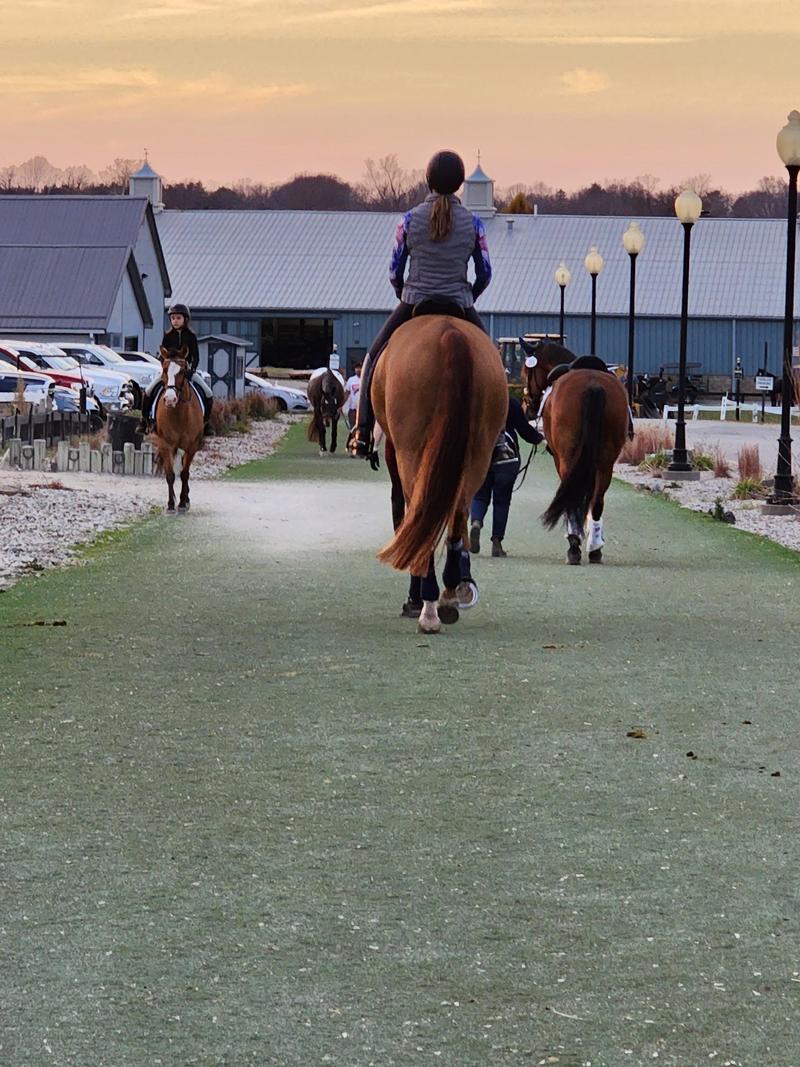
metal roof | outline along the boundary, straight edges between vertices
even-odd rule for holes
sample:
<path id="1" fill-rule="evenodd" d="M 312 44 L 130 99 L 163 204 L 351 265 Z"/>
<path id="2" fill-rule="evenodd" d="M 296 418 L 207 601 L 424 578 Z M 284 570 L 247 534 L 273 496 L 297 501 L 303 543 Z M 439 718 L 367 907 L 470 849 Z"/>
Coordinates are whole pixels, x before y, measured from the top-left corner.
<path id="1" fill-rule="evenodd" d="M 364 212 L 244 211 L 165 211 L 156 218 L 176 297 L 195 309 L 388 311 L 395 303 L 388 281 L 388 262 L 398 215 Z M 559 290 L 552 275 L 563 260 L 573 275 L 565 296 L 568 314 L 590 314 L 591 281 L 582 263 L 591 246 L 596 244 L 606 263 L 597 283 L 597 308 L 600 315 L 628 315 L 630 260 L 620 241 L 629 221 L 627 217 L 499 215 L 484 222 L 495 276 L 477 305 L 481 312 L 558 314 Z M 783 318 L 785 293 L 786 222 L 779 220 L 735 219 L 700 219 L 691 231 L 690 314 L 697 317 Z M 647 242 L 637 261 L 636 302 L 638 315 L 673 317 L 680 314 L 683 230 L 676 218 L 639 218 Z"/>
<path id="2" fill-rule="evenodd" d="M 170 281 L 152 209 L 147 197 L 60 195 L 1 195 L 0 200 L 0 250 L 5 246 L 58 247 L 118 247 L 134 250 L 142 225 L 147 225 L 151 234 L 166 296 L 171 294 Z"/>
<path id="3" fill-rule="evenodd" d="M 111 247 L 26 247 L 0 246 L 0 328 L 19 329 L 71 327 L 79 324 L 82 328 L 104 330 L 109 319 L 124 271 L 133 257 L 127 248 Z"/>

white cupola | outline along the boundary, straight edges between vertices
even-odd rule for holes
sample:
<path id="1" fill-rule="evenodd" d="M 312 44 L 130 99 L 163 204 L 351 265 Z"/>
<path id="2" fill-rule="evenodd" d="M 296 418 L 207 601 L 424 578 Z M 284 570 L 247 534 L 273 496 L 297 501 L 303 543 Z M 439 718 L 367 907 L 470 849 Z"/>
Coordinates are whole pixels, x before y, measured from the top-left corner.
<path id="1" fill-rule="evenodd" d="M 162 195 L 162 179 L 150 166 L 146 158 L 144 165 L 136 172 L 129 177 L 129 195 L 137 197 L 148 197 L 155 213 L 165 210 Z"/>
<path id="2" fill-rule="evenodd" d="M 479 154 L 477 166 L 473 173 L 465 179 L 463 190 L 463 205 L 475 214 L 482 218 L 493 218 L 496 213 L 496 209 L 494 205 L 494 181 L 485 174 L 481 167 Z"/>

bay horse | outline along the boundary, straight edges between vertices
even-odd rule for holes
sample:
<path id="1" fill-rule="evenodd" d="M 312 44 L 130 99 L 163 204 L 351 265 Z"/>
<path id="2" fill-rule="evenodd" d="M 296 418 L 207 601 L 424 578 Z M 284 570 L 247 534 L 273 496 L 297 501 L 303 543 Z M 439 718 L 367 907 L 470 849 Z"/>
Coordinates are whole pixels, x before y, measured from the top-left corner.
<path id="1" fill-rule="evenodd" d="M 373 374 L 372 397 L 376 420 L 385 433 L 385 456 L 392 483 L 393 538 L 379 553 L 377 558 L 399 570 L 410 571 L 409 595 L 402 613 L 410 618 L 419 615 L 418 630 L 425 633 L 439 633 L 443 624 L 457 621 L 459 610 L 476 604 L 479 592 L 471 576 L 469 554 L 464 545 L 469 504 L 485 478 L 496 439 L 505 424 L 509 399 L 504 369 L 490 338 L 478 327 L 462 319 L 439 313 L 414 317 L 394 332 Z M 441 596 L 435 573 L 434 551 L 446 531 L 447 549 Z"/>
<path id="2" fill-rule="evenodd" d="M 602 563 L 604 498 L 610 484 L 614 465 L 628 436 L 628 407 L 626 390 L 618 378 L 607 370 L 602 360 L 594 356 L 584 356 L 577 359 L 569 370 L 557 377 L 545 399 L 542 413 L 544 434 L 554 458 L 560 484 L 542 519 L 545 526 L 552 529 L 561 518 L 565 519 L 568 545 L 567 562 L 574 565 L 581 564 L 583 538 L 588 518 L 588 558 L 590 563 Z"/>
<path id="3" fill-rule="evenodd" d="M 345 389 L 340 377 L 327 367 L 313 373 L 309 383 L 307 394 L 313 408 L 311 420 L 308 427 L 307 434 L 309 441 L 320 441 L 320 455 L 327 454 L 326 439 L 326 427 L 331 426 L 331 437 L 330 452 L 335 453 L 337 446 L 338 424 L 342 406 L 345 400 Z"/>
<path id="4" fill-rule="evenodd" d="M 526 357 L 523 363 L 523 393 L 524 405 L 527 409 L 529 418 L 533 419 L 538 416 L 542 398 L 547 387 L 548 374 L 559 365 L 572 363 L 577 356 L 567 348 L 556 342 L 544 340 L 529 342 L 519 337 L 520 345 Z"/>
<path id="5" fill-rule="evenodd" d="M 184 450 L 181 471 L 181 490 L 177 510 L 182 513 L 189 511 L 189 473 L 192 461 L 203 442 L 204 415 L 203 404 L 187 378 L 188 347 L 184 346 L 178 351 L 161 347 L 160 352 L 163 388 L 157 399 L 154 414 L 155 429 L 154 434 L 159 457 L 164 471 L 168 487 L 167 513 L 175 513 L 174 462 L 178 449 Z"/>

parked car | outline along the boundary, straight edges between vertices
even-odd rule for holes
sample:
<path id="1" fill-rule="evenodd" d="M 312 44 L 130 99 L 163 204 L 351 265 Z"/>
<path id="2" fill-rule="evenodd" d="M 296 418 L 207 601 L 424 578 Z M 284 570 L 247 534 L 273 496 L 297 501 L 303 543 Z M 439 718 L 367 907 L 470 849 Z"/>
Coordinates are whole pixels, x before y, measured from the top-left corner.
<path id="1" fill-rule="evenodd" d="M 67 413 L 78 413 L 80 409 L 80 394 L 73 389 L 62 386 L 54 385 L 53 405 L 56 410 Z M 97 432 L 104 424 L 104 418 L 101 407 L 94 396 L 86 395 L 86 409 L 89 415 L 89 426 L 90 432 Z"/>
<path id="2" fill-rule="evenodd" d="M 31 406 L 35 412 L 45 412 L 52 409 L 54 402 L 55 383 L 49 376 L 28 371 L 21 371 L 3 363 L 0 368 L 0 412 L 8 408 L 7 413 L 14 414 L 19 410 L 19 400 L 23 401 Z"/>
<path id="3" fill-rule="evenodd" d="M 283 386 L 260 377 L 249 372 L 245 372 L 245 386 L 246 392 L 260 392 L 264 395 L 276 399 L 280 411 L 303 412 L 309 411 L 311 406 L 305 393 L 300 390 Z"/>
<path id="4" fill-rule="evenodd" d="M 135 382 L 139 390 L 136 407 L 140 406 L 141 392 L 161 373 L 160 368 L 148 363 L 129 362 L 108 346 L 90 343 L 76 342 L 60 342 L 59 346 L 65 353 L 78 361 L 81 365 L 96 368 L 102 368 L 127 375 Z"/>
<path id="5" fill-rule="evenodd" d="M 127 374 L 91 366 L 83 367 L 74 359 L 63 352 L 59 346 L 13 339 L 9 340 L 0 339 L 0 360 L 23 370 L 40 371 L 49 375 L 59 384 L 77 388 L 84 387 L 96 396 L 103 410 L 128 410 L 136 406 L 138 387 Z"/>
<path id="6" fill-rule="evenodd" d="M 160 360 L 156 357 L 147 352 L 135 351 L 122 351 L 117 353 L 121 358 L 127 362 L 134 363 L 141 363 L 161 367 Z"/>

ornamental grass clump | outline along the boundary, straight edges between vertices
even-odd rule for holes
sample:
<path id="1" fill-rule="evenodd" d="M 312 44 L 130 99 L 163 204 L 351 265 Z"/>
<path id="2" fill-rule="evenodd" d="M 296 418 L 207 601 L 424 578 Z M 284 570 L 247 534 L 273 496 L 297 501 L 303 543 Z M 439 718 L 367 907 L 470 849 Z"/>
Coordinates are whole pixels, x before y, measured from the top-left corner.
<path id="1" fill-rule="evenodd" d="M 694 451 L 692 460 L 694 468 L 698 470 L 714 470 L 714 459 L 713 455 L 699 451 Z"/>
<path id="2" fill-rule="evenodd" d="M 763 471 L 760 458 L 758 445 L 748 445 L 739 448 L 737 460 L 740 482 L 747 480 L 751 480 L 760 483 L 763 478 Z"/>
<path id="3" fill-rule="evenodd" d="M 640 470 L 657 475 L 663 474 L 669 463 L 669 454 L 665 449 L 660 449 L 655 452 L 646 456 L 638 465 Z"/>
<path id="4" fill-rule="evenodd" d="M 713 473 L 715 478 L 729 478 L 731 474 L 730 462 L 721 447 L 718 445 L 712 450 L 713 464 Z"/>
<path id="5" fill-rule="evenodd" d="M 633 440 L 627 440 L 619 456 L 619 462 L 639 466 L 646 457 L 651 454 L 672 449 L 674 444 L 674 437 L 672 431 L 663 426 L 649 426 L 637 428 Z"/>
<path id="6" fill-rule="evenodd" d="M 767 492 L 762 483 L 761 478 L 743 477 L 734 488 L 731 494 L 731 498 L 740 500 L 765 498 Z"/>
<path id="7" fill-rule="evenodd" d="M 276 399 L 265 395 L 261 392 L 251 392 L 246 395 L 244 399 L 245 411 L 250 418 L 257 420 L 265 420 L 274 419 L 279 411 L 279 407 Z"/>

